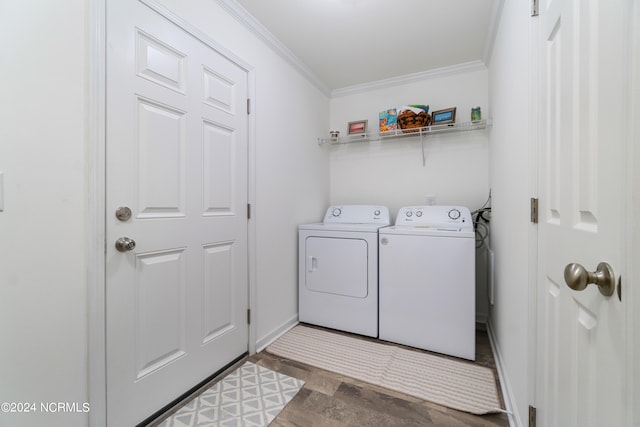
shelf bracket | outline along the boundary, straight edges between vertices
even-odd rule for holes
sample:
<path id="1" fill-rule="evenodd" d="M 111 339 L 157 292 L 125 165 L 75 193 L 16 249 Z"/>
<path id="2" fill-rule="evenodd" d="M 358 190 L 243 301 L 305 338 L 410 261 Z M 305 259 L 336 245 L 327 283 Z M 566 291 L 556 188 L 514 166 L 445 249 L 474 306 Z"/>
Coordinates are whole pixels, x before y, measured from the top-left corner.
<path id="1" fill-rule="evenodd" d="M 421 145 L 422 153 L 422 157 L 423 167 L 427 166 L 426 165 L 425 145 L 424 140 L 425 134 L 421 131 L 420 134 Z"/>

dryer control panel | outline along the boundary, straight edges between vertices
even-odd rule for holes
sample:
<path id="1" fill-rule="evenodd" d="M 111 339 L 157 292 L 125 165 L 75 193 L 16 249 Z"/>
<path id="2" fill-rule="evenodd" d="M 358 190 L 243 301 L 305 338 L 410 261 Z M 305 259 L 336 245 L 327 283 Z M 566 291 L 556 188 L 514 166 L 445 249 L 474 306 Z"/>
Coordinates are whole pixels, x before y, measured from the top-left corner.
<path id="1" fill-rule="evenodd" d="M 370 205 L 336 205 L 328 207 L 324 219 L 324 223 L 364 224 L 375 224 L 390 225 L 390 217 L 388 208 L 384 206 Z"/>
<path id="2" fill-rule="evenodd" d="M 455 226 L 464 229 L 473 227 L 471 213 L 467 207 L 455 206 L 427 205 L 429 206 L 410 206 L 400 208 L 397 215 L 395 225 L 400 226 L 447 227 Z"/>

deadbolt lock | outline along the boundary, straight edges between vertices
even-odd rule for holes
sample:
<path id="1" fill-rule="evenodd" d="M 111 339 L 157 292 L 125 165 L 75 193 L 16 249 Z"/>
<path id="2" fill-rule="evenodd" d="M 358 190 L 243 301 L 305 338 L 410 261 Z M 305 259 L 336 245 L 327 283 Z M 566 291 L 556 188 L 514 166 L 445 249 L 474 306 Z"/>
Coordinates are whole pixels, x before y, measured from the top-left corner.
<path id="1" fill-rule="evenodd" d="M 131 218 L 132 214 L 131 208 L 124 206 L 118 208 L 115 213 L 116 218 L 122 222 L 127 221 Z"/>

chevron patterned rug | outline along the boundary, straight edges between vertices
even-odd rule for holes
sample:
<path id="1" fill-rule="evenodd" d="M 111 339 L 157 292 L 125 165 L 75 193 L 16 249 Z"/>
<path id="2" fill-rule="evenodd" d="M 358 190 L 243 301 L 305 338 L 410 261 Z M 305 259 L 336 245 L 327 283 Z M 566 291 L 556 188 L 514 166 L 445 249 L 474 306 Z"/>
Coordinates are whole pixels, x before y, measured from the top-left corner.
<path id="1" fill-rule="evenodd" d="M 494 374 L 490 369 L 469 363 L 450 359 L 419 351 L 360 339 L 313 328 L 298 325 L 267 347 L 269 353 L 307 364 L 400 392 L 448 407 L 478 415 L 505 411 L 500 408 Z"/>
<path id="2" fill-rule="evenodd" d="M 265 427 L 271 422 L 304 385 L 303 381 L 270 370 L 247 361 L 245 364 L 234 371 L 196 397 L 171 416 L 158 425 L 158 427 Z"/>

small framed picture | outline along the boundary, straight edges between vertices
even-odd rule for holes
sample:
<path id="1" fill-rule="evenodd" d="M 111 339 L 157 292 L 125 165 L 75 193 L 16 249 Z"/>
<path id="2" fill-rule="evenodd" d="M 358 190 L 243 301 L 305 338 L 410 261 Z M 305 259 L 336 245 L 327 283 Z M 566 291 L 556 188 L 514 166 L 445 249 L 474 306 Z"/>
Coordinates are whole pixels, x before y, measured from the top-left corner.
<path id="1" fill-rule="evenodd" d="M 368 120 L 362 120 L 358 121 L 348 122 L 348 135 L 361 134 L 365 134 L 367 130 L 367 126 Z"/>
<path id="2" fill-rule="evenodd" d="M 456 111 L 456 107 L 435 111 L 432 114 L 432 124 L 435 125 L 444 124 L 455 123 Z"/>

